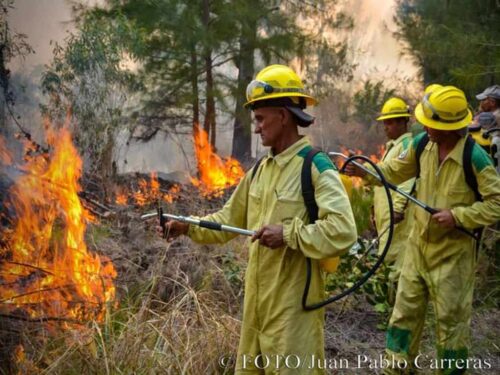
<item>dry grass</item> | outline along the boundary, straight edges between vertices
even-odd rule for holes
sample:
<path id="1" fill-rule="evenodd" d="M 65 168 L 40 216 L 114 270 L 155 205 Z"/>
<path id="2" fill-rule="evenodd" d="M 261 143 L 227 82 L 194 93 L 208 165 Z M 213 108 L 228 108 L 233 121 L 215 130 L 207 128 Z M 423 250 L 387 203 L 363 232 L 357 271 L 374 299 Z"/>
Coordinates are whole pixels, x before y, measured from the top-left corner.
<path id="1" fill-rule="evenodd" d="M 121 306 L 109 313 L 104 324 L 90 323 L 80 331 L 70 331 L 42 340 L 39 334 L 34 338 L 28 330 L 24 332 L 23 346 L 28 355 L 27 359 L 19 363 L 18 369 L 23 373 L 29 373 L 36 369 L 45 374 L 191 374 L 224 373 L 225 369 L 220 367 L 218 360 L 222 355 L 233 355 L 236 349 L 239 335 L 240 321 L 228 303 L 238 306 L 238 302 L 228 298 L 227 288 L 231 286 L 222 282 L 224 276 L 221 269 L 212 265 L 212 276 L 195 286 L 191 285 L 192 279 L 178 266 L 175 274 L 167 276 L 162 271 L 171 247 L 167 246 L 159 261 L 155 263 L 155 270 L 149 284 L 134 287 L 139 293 L 132 291 L 122 297 Z M 169 283 L 176 286 L 170 292 L 170 298 L 166 301 L 158 298 L 159 286 L 163 283 Z"/>
<path id="2" fill-rule="evenodd" d="M 118 286 L 120 305 L 112 309 L 102 324 L 90 322 L 81 330 L 60 330 L 45 326 L 25 325 L 19 329 L 17 341 L 23 345 L 24 354 L 19 353 L 17 362 L 13 361 L 8 373 L 35 374 L 229 374 L 234 372 L 234 363 L 225 368 L 219 366 L 219 357 L 235 356 L 239 338 L 241 308 L 243 293 L 243 278 L 246 262 L 245 239 L 238 239 L 223 246 L 203 246 L 194 244 L 186 238 L 167 244 L 149 229 L 149 225 L 138 221 L 138 214 L 125 213 L 113 221 L 90 228 L 88 242 L 90 246 L 112 258 L 119 272 Z M 375 360 L 384 350 L 385 332 L 376 328 L 380 318 L 364 300 L 363 296 L 349 298 L 333 305 L 327 310 L 326 329 L 326 354 L 329 359 L 347 359 L 352 365 L 362 353 Z M 471 356 L 490 359 L 498 366 L 500 354 L 497 336 L 499 321 L 498 306 L 491 305 L 491 296 L 481 291 L 472 322 L 473 341 Z M 432 313 L 423 340 L 422 351 L 433 357 Z M 331 371 L 338 374 L 378 373 L 374 370 L 350 368 Z M 493 374 L 492 370 L 471 372 L 481 374 Z"/>

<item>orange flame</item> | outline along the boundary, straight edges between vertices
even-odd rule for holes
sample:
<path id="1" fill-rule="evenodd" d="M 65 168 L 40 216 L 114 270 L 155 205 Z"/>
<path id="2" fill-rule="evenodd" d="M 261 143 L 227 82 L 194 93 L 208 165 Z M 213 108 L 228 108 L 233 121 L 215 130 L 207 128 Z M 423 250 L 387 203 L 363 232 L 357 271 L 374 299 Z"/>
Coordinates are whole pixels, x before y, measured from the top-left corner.
<path id="1" fill-rule="evenodd" d="M 89 252 L 84 241 L 86 222 L 90 216 L 81 204 L 78 195 L 80 188 L 78 181 L 81 175 L 82 162 L 72 142 L 70 133 L 65 128 L 56 133 L 49 127 L 47 131 L 47 142 L 53 148 L 49 155 L 32 155 L 27 158 L 25 164 L 18 168 L 24 172 L 9 190 L 7 204 L 16 215 L 11 220 L 11 226 L 0 235 L 0 309 L 10 313 L 22 310 L 32 318 L 50 318 L 74 320 L 80 321 L 90 319 L 103 320 L 108 303 L 115 299 L 115 289 L 113 281 L 117 274 L 112 263 L 106 258 Z"/>
<path id="2" fill-rule="evenodd" d="M 377 148 L 377 153 L 375 154 L 370 155 L 369 159 L 370 158 L 374 163 L 379 163 L 382 159 L 383 156 L 385 152 L 385 145 L 378 145 Z"/>
<path id="3" fill-rule="evenodd" d="M 153 203 L 157 203 L 159 199 L 161 199 L 168 203 L 172 203 L 177 197 L 180 190 L 180 186 L 176 184 L 171 187 L 167 192 L 161 190 L 157 175 L 157 172 L 152 172 L 150 178 L 149 182 L 145 179 L 140 179 L 138 183 L 139 185 L 139 189 L 131 194 L 135 204 L 141 207 Z M 116 195 L 115 203 L 119 205 L 125 205 L 128 203 L 129 197 L 125 192 L 121 192 Z"/>
<path id="4" fill-rule="evenodd" d="M 203 196 L 210 197 L 219 196 L 223 194 L 224 189 L 237 184 L 244 175 L 243 169 L 238 161 L 232 158 L 223 159 L 215 153 L 208 140 L 208 134 L 196 125 L 194 135 L 194 143 L 197 161 L 198 170 L 200 177 L 199 179 L 192 177 L 191 181 L 194 186 L 198 187 Z"/>
<path id="5" fill-rule="evenodd" d="M 375 164 L 380 162 L 385 151 L 385 145 L 377 145 L 377 153 L 369 156 L 370 160 L 372 160 Z M 355 150 L 351 150 L 344 146 L 340 146 L 341 153 L 347 156 L 354 154 L 357 155 L 361 155 L 363 154 L 362 150 L 357 149 Z M 350 177 L 352 181 L 354 187 L 357 188 L 362 187 L 363 183 L 362 179 L 358 177 Z M 336 161 L 338 166 L 342 167 L 345 161 L 345 160 L 339 157 Z"/>
<path id="6" fill-rule="evenodd" d="M 174 185 L 173 185 L 163 197 L 163 200 L 168 203 L 172 203 L 178 196 L 178 195 L 180 192 L 180 185 L 176 184 Z"/>
<path id="7" fill-rule="evenodd" d="M 362 151 L 358 149 L 354 150 L 348 149 L 348 148 L 344 146 L 340 146 L 340 150 L 343 155 L 349 156 L 353 154 L 357 155 L 361 155 Z M 362 178 L 357 177 L 349 176 L 352 182 L 352 186 L 357 189 L 358 188 L 360 188 L 363 184 Z M 342 168 L 345 162 L 345 159 L 338 157 L 337 159 L 336 157 L 336 162 L 339 167 L 339 169 Z"/>
<path id="8" fill-rule="evenodd" d="M 126 205 L 128 201 L 127 195 L 123 193 L 118 193 L 120 194 L 117 194 L 115 202 L 119 205 Z"/>

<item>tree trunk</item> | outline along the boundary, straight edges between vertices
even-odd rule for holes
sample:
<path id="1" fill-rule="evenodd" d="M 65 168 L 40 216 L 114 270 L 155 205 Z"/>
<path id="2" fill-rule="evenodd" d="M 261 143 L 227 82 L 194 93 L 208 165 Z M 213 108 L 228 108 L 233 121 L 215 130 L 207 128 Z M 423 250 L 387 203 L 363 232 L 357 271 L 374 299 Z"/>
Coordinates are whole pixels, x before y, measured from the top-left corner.
<path id="1" fill-rule="evenodd" d="M 214 150 L 216 149 L 215 145 L 216 141 L 216 129 L 215 110 L 214 89 L 214 85 L 212 71 L 212 50 L 210 46 L 210 41 L 207 41 L 205 48 L 205 58 L 206 80 L 206 108 L 204 122 L 204 129 L 210 137 L 210 142 Z M 209 0 L 203 0 L 203 22 L 205 26 L 207 35 L 210 35 L 209 27 L 210 17 L 210 9 Z"/>
<path id="2" fill-rule="evenodd" d="M 198 78 L 197 59 L 196 48 L 194 44 L 191 49 L 191 74 L 192 96 L 192 100 L 193 122 L 193 134 L 197 131 L 199 124 L 200 126 L 199 117 L 199 101 Z"/>
<path id="3" fill-rule="evenodd" d="M 232 147 L 232 156 L 243 163 L 248 162 L 251 158 L 251 142 L 252 138 L 251 121 L 251 115 L 249 110 L 242 107 L 246 101 L 246 88 L 253 78 L 254 72 L 254 55 L 257 23 L 256 20 L 248 20 L 242 27 L 242 33 L 240 37 L 240 49 L 237 62 L 238 72 L 238 84 L 236 102 L 234 127 Z"/>

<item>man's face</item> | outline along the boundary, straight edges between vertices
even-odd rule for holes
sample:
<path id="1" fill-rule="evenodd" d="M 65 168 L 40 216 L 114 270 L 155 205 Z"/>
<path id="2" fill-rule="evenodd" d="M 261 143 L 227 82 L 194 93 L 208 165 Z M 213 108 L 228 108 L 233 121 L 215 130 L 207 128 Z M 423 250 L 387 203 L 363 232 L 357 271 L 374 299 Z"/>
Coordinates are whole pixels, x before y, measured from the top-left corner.
<path id="1" fill-rule="evenodd" d="M 389 119 L 383 120 L 384 128 L 387 138 L 393 140 L 398 138 L 403 134 L 405 133 L 406 129 L 406 124 L 404 119 L 398 118 L 392 118 L 394 119 Z"/>
<path id="2" fill-rule="evenodd" d="M 483 112 L 491 112 L 495 110 L 495 108 L 496 104 L 494 99 L 490 97 L 487 97 L 487 98 L 481 101 L 480 102 L 480 107 Z"/>
<path id="3" fill-rule="evenodd" d="M 276 145 L 278 140 L 281 138 L 284 129 L 283 122 L 283 113 L 286 109 L 275 107 L 266 107 L 253 110 L 255 126 L 254 134 L 260 134 L 262 144 L 267 147 L 272 147 Z"/>
<path id="4" fill-rule="evenodd" d="M 429 127 L 425 127 L 425 130 L 427 133 L 430 141 L 434 142 L 438 144 L 442 143 L 442 141 L 450 136 L 450 132 L 441 130 L 434 129 Z"/>

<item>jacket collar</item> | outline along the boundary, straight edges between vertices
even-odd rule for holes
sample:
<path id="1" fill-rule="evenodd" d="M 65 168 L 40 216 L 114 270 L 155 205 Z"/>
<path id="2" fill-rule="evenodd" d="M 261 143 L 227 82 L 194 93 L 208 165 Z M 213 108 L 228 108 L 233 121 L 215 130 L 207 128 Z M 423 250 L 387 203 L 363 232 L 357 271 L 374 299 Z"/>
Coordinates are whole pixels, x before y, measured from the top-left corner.
<path id="1" fill-rule="evenodd" d="M 386 150 L 403 142 L 403 140 L 412 136 L 412 133 L 410 132 L 406 132 L 396 139 L 394 140 L 389 140 L 386 144 Z"/>
<path id="2" fill-rule="evenodd" d="M 450 159 L 454 160 L 454 161 L 460 165 L 463 165 L 463 155 L 466 137 L 461 137 L 458 141 L 454 147 L 446 157 L 445 160 Z M 433 152 L 437 153 L 439 152 L 438 145 L 433 142 L 429 142 L 426 146 L 427 151 L 428 150 L 432 150 L 430 149 L 434 148 Z"/>
<path id="3" fill-rule="evenodd" d="M 299 140 L 277 155 L 272 154 L 274 153 L 270 149 L 268 154 L 267 159 L 274 159 L 277 165 L 281 168 L 284 166 L 305 147 L 310 145 L 310 142 L 307 136 L 302 136 Z"/>

